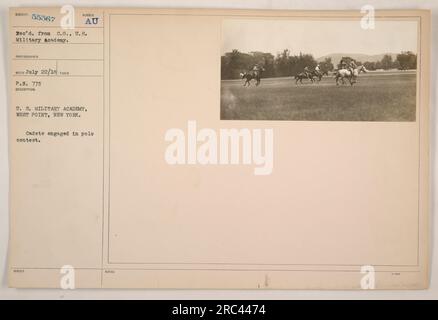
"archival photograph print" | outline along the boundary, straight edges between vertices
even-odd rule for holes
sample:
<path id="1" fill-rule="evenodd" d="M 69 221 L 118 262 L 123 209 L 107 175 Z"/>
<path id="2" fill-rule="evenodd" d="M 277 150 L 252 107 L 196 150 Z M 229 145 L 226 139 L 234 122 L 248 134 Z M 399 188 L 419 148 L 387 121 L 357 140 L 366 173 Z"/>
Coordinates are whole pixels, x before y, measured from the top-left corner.
<path id="1" fill-rule="evenodd" d="M 220 114 L 221 120 L 287 120 L 320 121 L 389 121 L 398 122 L 415 121 L 416 117 L 417 42 L 418 22 L 413 20 L 376 20 L 373 28 L 364 28 L 359 19 L 351 20 L 278 20 L 234 19 L 224 21 L 222 25 L 221 70 L 221 87 Z"/>

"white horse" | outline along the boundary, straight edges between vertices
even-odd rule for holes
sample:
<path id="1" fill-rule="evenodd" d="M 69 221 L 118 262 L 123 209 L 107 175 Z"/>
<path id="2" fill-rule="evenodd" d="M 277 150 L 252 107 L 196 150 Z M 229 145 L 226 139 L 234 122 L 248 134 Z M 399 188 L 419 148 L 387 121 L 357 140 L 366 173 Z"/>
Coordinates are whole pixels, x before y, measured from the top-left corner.
<path id="1" fill-rule="evenodd" d="M 346 84 L 345 83 L 344 79 L 347 78 L 352 86 L 356 81 L 357 76 L 362 72 L 366 73 L 368 70 L 364 67 L 366 66 L 360 65 L 362 66 L 359 66 L 353 70 L 353 74 L 350 69 L 340 69 L 336 71 L 335 75 L 336 81 L 336 85 L 339 85 L 339 79 L 343 80 L 342 81 L 342 84 Z"/>

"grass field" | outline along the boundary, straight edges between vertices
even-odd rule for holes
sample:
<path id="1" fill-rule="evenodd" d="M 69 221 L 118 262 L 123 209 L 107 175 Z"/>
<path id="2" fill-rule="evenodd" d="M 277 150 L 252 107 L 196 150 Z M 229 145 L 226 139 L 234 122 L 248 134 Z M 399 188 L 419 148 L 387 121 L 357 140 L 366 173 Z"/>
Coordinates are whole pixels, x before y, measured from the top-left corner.
<path id="1" fill-rule="evenodd" d="M 416 73 L 409 71 L 380 72 L 360 74 L 357 83 L 352 86 L 348 84 L 336 86 L 335 79 L 331 76 L 323 78 L 321 82 L 312 84 L 307 80 L 303 80 L 303 84 L 296 85 L 294 78 L 276 78 L 262 79 L 260 84 L 257 88 L 252 81 L 251 87 L 243 87 L 243 80 L 222 80 L 221 85 L 221 119 L 226 120 L 285 120 L 332 121 L 415 121 L 416 109 Z"/>

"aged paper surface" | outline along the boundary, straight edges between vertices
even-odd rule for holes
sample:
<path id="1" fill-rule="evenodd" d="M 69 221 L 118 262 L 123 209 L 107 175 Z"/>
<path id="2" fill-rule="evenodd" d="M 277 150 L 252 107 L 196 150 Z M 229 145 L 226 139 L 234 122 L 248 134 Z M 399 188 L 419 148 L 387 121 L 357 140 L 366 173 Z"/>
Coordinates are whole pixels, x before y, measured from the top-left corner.
<path id="1" fill-rule="evenodd" d="M 429 11 L 377 11 L 374 28 L 364 27 L 361 12 L 124 9 L 76 8 L 72 16 L 58 8 L 10 8 L 10 103 L 11 233 L 9 257 L 9 284 L 13 287 L 136 288 L 362 289 L 368 284 L 377 289 L 419 289 L 428 287 L 428 275 Z"/>

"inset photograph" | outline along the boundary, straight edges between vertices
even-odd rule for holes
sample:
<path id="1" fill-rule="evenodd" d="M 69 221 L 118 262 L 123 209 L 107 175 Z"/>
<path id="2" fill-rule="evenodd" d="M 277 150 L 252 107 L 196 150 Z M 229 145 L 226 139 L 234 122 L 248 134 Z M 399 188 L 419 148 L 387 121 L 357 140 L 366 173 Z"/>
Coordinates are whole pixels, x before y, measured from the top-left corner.
<path id="1" fill-rule="evenodd" d="M 222 120 L 357 121 L 392 121 L 397 122 L 416 121 L 417 56 L 418 22 L 414 20 L 376 20 L 373 28 L 365 29 L 359 20 L 282 20 L 234 19 L 224 21 L 222 25 L 221 66 L 221 87 L 220 116 Z"/>

